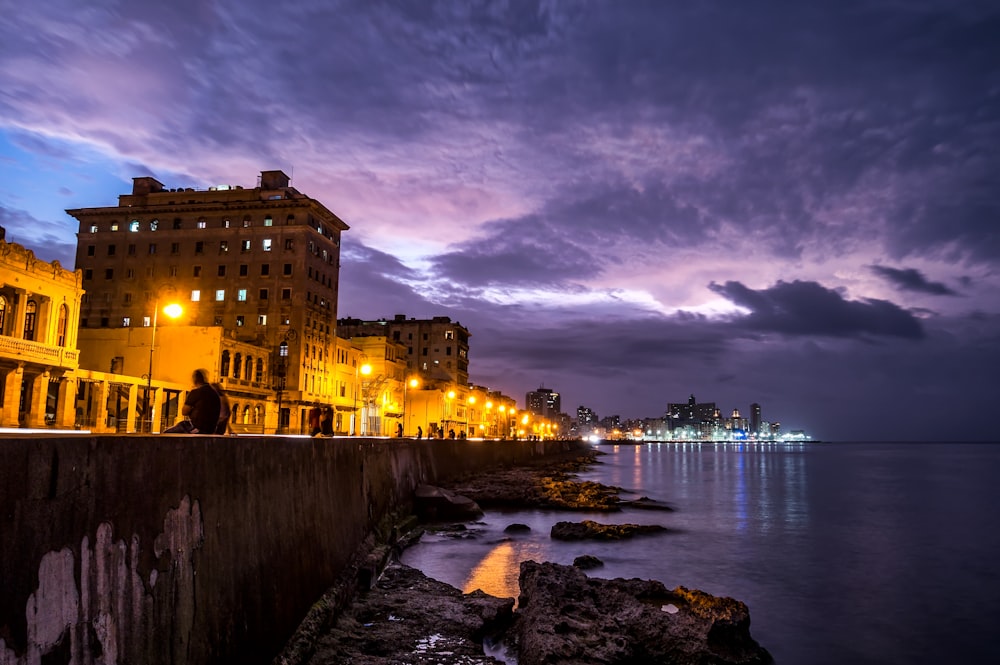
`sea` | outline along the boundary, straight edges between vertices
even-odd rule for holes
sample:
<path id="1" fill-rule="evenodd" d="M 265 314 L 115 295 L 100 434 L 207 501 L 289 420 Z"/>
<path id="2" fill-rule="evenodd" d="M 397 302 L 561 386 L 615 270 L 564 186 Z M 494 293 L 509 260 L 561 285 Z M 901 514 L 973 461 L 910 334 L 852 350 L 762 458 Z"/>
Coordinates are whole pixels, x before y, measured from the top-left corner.
<path id="1" fill-rule="evenodd" d="M 467 592 L 478 588 L 495 596 L 516 598 L 519 563 L 528 560 L 571 564 L 577 555 L 596 555 L 605 565 L 587 572 L 593 577 L 653 579 L 744 601 L 750 610 L 752 636 L 782 665 L 1000 663 L 1000 443 L 831 443 L 795 443 L 685 443 L 599 444 L 598 463 L 578 477 L 623 488 L 622 499 L 649 497 L 674 509 L 670 512 L 630 509 L 613 514 L 554 511 L 491 511 L 460 534 L 428 533 L 404 553 L 402 562 Z M 549 531 L 555 522 L 587 519 L 605 523 L 661 524 L 668 532 L 617 542 L 565 542 L 550 540 Z M 530 526 L 529 532 L 508 534 L 503 531 L 513 522 Z"/>

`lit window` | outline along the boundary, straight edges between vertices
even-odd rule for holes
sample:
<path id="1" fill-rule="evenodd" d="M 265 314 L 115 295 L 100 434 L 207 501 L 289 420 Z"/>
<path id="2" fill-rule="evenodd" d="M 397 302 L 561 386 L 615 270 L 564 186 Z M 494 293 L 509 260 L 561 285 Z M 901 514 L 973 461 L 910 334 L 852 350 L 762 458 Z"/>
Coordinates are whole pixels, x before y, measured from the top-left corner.
<path id="1" fill-rule="evenodd" d="M 241 251 L 246 252 L 251 250 L 251 241 L 252 240 L 246 239 L 241 242 Z"/>
<path id="2" fill-rule="evenodd" d="M 90 227 L 90 233 L 97 233 L 98 231 L 98 227 L 96 224 L 92 224 Z"/>
<path id="3" fill-rule="evenodd" d="M 196 289 L 191 291 L 191 301 L 194 302 L 199 302 L 200 300 L 200 290 Z"/>
<path id="4" fill-rule="evenodd" d="M 155 219 L 150 222 L 150 231 L 156 231 L 158 228 L 158 219 Z"/>
<path id="5" fill-rule="evenodd" d="M 230 228 L 231 222 L 228 218 L 223 221 L 223 228 Z"/>
<path id="6" fill-rule="evenodd" d="M 206 228 L 207 224 L 204 218 L 200 218 L 197 222 L 197 228 L 202 229 Z"/>
<path id="7" fill-rule="evenodd" d="M 119 229 L 119 223 L 115 222 L 111 224 L 110 229 L 112 231 L 118 231 Z"/>
<path id="8" fill-rule="evenodd" d="M 143 319 L 143 324 L 142 322 L 143 327 L 150 327 L 151 323 L 151 318 L 148 316 L 144 316 Z"/>
<path id="9" fill-rule="evenodd" d="M 247 299 L 247 290 L 245 289 L 239 289 L 238 291 L 237 300 L 241 302 L 245 302 Z"/>
<path id="10" fill-rule="evenodd" d="M 294 245 L 293 244 L 293 239 L 289 238 L 285 240 L 285 250 L 292 250 Z"/>
<path id="11" fill-rule="evenodd" d="M 122 322 L 122 327 L 130 327 L 131 321 L 130 322 L 130 317 L 123 317 Z"/>
<path id="12" fill-rule="evenodd" d="M 139 221 L 134 219 L 130 221 L 129 226 L 129 231 L 132 232 L 138 232 L 140 224 Z"/>
<path id="13" fill-rule="evenodd" d="M 251 225 L 251 220 L 249 216 L 245 216 L 243 220 L 243 227 L 248 229 Z"/>
<path id="14" fill-rule="evenodd" d="M 262 244 L 264 252 L 265 251 L 271 251 L 272 245 L 272 240 L 269 238 L 265 238 L 267 239 L 263 239 Z"/>
<path id="15" fill-rule="evenodd" d="M 215 293 L 215 300 L 218 301 L 224 301 L 225 299 L 225 290 L 223 289 L 218 289 Z"/>
<path id="16" fill-rule="evenodd" d="M 221 240 L 220 243 L 220 253 L 227 253 L 229 248 L 229 245 L 227 240 Z"/>
<path id="17" fill-rule="evenodd" d="M 264 226 L 269 227 L 273 225 L 273 221 L 271 216 L 266 216 L 264 220 Z"/>
<path id="18" fill-rule="evenodd" d="M 236 324 L 239 328 L 240 327 L 244 326 L 244 322 L 245 322 L 244 316 L 240 315 L 239 314 L 236 318 Z"/>
<path id="19" fill-rule="evenodd" d="M 260 314 L 262 315 L 258 315 L 258 325 L 266 325 L 267 323 L 267 315 L 265 314 Z"/>

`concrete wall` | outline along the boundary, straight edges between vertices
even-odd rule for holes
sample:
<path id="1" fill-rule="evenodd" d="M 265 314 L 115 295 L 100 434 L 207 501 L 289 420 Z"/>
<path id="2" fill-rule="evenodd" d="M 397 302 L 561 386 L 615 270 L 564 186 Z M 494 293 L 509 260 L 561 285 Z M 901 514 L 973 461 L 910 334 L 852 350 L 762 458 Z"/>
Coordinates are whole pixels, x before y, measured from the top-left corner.
<path id="1" fill-rule="evenodd" d="M 164 436 L 83 436 L 0 438 L 0 665 L 52 663 L 267 663 L 276 655 L 310 607 L 345 568 L 372 526 L 394 510 L 409 507 L 412 490 L 419 482 L 436 482 L 463 472 L 565 451 L 580 444 L 562 442 L 452 441 Z"/>

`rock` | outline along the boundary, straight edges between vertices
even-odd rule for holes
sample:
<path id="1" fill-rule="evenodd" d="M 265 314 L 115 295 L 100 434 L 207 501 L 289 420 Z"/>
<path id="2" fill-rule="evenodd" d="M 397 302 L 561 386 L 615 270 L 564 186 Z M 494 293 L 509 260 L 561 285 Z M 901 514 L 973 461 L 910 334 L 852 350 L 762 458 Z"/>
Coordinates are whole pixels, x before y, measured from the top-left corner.
<path id="1" fill-rule="evenodd" d="M 519 606 L 512 634 L 517 649 L 519 665 L 566 663 L 593 665 L 624 665 L 628 663 L 670 663 L 678 665 L 761 665 L 773 662 L 769 653 L 750 637 L 750 617 L 745 603 L 729 598 L 721 598 L 680 587 L 669 591 L 658 581 L 588 578 L 586 574 L 571 566 L 526 561 L 521 564 Z"/>
<path id="2" fill-rule="evenodd" d="M 495 598 L 480 591 L 464 594 L 447 584 L 431 579 L 414 569 L 392 561 L 385 569 L 372 590 L 359 596 L 317 641 L 307 665 L 324 665 L 332 663 L 401 664 L 429 663 L 477 665 L 498 664 L 502 662 L 484 654 L 482 640 L 498 635 L 512 623 L 514 598 Z"/>
<path id="3" fill-rule="evenodd" d="M 660 525 L 616 524 L 610 526 L 587 520 L 578 523 L 570 522 L 557 522 L 551 529 L 550 534 L 551 538 L 559 540 L 619 540 L 632 537 L 636 535 L 663 532 L 668 529 Z"/>
<path id="4" fill-rule="evenodd" d="M 523 533 L 530 532 L 531 530 L 530 526 L 524 524 L 518 523 L 513 523 L 509 525 L 504 529 L 504 533 Z"/>
<path id="5" fill-rule="evenodd" d="M 638 509 L 671 512 L 674 510 L 671 506 L 664 504 L 645 496 L 632 500 L 623 500 L 619 502 L 619 506 L 625 508 L 633 508 Z"/>
<path id="6" fill-rule="evenodd" d="M 592 555 L 582 555 L 575 558 L 573 564 L 574 567 L 584 570 L 598 568 L 604 565 L 601 559 Z"/>
<path id="7" fill-rule="evenodd" d="M 427 521 L 467 521 L 477 519 L 483 515 L 483 511 L 476 502 L 469 498 L 439 487 L 423 484 L 415 488 L 414 501 L 414 510 L 421 519 Z"/>

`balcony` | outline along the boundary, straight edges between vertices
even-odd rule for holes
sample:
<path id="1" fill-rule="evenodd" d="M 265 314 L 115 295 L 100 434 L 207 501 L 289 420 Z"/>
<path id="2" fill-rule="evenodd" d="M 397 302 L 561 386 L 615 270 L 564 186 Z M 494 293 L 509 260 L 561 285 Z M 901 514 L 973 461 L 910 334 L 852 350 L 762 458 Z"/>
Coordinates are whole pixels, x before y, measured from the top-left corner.
<path id="1" fill-rule="evenodd" d="M 74 369 L 78 368 L 79 350 L 47 345 L 37 342 L 14 337 L 0 336 L 0 357 L 7 358 L 21 362 L 27 362 L 67 369 Z"/>

